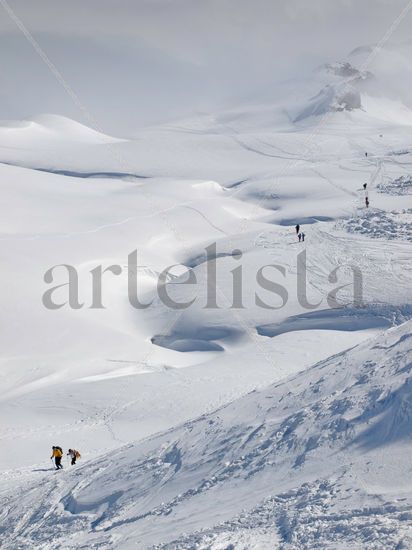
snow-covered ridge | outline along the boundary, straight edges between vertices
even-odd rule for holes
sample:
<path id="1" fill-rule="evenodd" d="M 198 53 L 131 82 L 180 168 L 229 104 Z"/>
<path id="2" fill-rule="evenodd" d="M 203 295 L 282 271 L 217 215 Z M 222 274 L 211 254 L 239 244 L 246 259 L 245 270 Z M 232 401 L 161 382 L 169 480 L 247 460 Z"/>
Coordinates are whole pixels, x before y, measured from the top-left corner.
<path id="1" fill-rule="evenodd" d="M 293 121 L 297 122 L 313 116 L 319 116 L 334 112 L 345 111 L 351 111 L 362 108 L 361 92 L 364 88 L 364 84 L 369 82 L 374 79 L 374 75 L 369 71 L 359 69 L 346 60 L 345 62 L 328 63 L 321 66 L 315 71 L 315 75 L 323 85 L 321 89 L 315 96 L 308 100 L 307 105 L 301 108 L 295 116 Z"/>
<path id="2" fill-rule="evenodd" d="M 298 122 L 312 116 L 320 116 L 330 112 L 349 111 L 362 108 L 360 92 L 345 82 L 344 84 L 337 86 L 328 85 L 324 88 L 315 96 L 309 100 L 307 106 L 295 117 L 294 121 Z"/>
<path id="3" fill-rule="evenodd" d="M 369 113 L 369 101 L 365 101 L 365 96 L 372 97 L 377 103 L 382 102 L 381 109 L 383 114 L 387 102 L 399 102 L 399 110 L 403 101 L 405 110 L 412 108 L 409 95 L 408 76 L 410 74 L 411 44 L 393 45 L 388 44 L 378 50 L 380 55 L 371 55 L 377 46 L 368 46 L 357 48 L 350 53 L 346 60 L 324 64 L 316 69 L 312 78 L 306 85 L 307 89 L 311 88 L 312 92 L 305 100 L 291 109 L 293 120 L 298 122 L 313 116 L 317 116 L 342 111 L 364 110 Z M 392 110 L 389 104 L 386 110 Z M 303 94 L 306 86 L 302 85 Z"/>

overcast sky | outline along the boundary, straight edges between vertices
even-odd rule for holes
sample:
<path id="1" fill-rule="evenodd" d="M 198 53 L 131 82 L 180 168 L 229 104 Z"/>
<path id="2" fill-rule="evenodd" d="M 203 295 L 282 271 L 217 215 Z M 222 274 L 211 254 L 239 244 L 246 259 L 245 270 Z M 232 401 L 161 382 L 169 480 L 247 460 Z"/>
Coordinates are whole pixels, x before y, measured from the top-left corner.
<path id="1" fill-rule="evenodd" d="M 354 47 L 378 42 L 408 2 L 404 0 L 67 0 L 8 0 L 9 6 L 21 20 L 102 128 L 110 133 L 127 134 L 144 125 L 166 121 L 198 112 L 208 112 L 244 101 L 255 100 L 276 92 L 276 82 L 308 73 L 320 63 L 344 58 Z M 46 112 L 63 114 L 81 121 L 83 115 L 0 4 L 0 28 L 2 43 L 0 51 L 0 119 L 23 118 Z M 411 38 L 412 9 L 399 26 L 391 40 L 398 43 Z"/>

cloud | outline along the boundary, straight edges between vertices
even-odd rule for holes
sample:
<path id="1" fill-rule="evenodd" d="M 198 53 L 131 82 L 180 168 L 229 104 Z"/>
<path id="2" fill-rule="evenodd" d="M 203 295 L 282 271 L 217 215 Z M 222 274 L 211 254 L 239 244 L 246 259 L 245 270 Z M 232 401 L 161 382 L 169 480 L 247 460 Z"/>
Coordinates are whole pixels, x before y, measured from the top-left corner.
<path id="1" fill-rule="evenodd" d="M 402 0 L 310 0 L 122 0 L 38 0 L 34 3 L 23 0 L 9 0 L 10 6 L 26 25 L 84 103 L 108 131 L 124 133 L 144 124 L 154 123 L 202 110 L 212 110 L 231 102 L 241 101 L 276 87 L 276 82 L 294 76 L 308 73 L 316 64 L 342 58 L 356 46 L 377 42 L 405 5 Z M 1 118 L 20 117 L 52 110 L 75 117 L 74 110 L 63 90 L 55 83 L 13 22 L 4 13 L 0 20 L 3 45 L 0 55 L 4 85 L 0 113 Z M 394 38 L 399 41 L 409 36 L 410 15 L 399 27 Z M 22 82 L 29 81 L 31 90 L 21 90 Z"/>

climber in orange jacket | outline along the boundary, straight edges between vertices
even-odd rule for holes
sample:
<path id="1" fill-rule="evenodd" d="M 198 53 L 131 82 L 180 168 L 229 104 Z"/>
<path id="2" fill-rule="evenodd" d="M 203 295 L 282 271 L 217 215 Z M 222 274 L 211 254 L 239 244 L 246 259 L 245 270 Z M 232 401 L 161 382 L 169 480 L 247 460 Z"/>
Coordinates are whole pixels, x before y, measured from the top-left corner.
<path id="1" fill-rule="evenodd" d="M 61 460 L 63 455 L 63 451 L 61 447 L 57 446 L 53 446 L 52 449 L 52 454 L 51 459 L 52 461 L 54 457 L 55 465 L 56 469 L 62 469 L 63 465 L 61 464 Z"/>

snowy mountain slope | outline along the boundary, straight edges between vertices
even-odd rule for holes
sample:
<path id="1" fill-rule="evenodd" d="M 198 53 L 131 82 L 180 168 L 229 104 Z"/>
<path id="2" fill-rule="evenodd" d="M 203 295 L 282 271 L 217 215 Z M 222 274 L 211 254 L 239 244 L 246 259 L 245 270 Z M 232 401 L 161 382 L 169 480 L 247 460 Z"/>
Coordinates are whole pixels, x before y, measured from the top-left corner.
<path id="1" fill-rule="evenodd" d="M 220 548 L 218 540 L 225 534 L 227 544 L 237 541 L 246 529 L 256 533 L 254 544 L 259 548 L 260 530 L 283 548 L 311 548 L 313 544 L 335 544 L 339 548 L 353 543 L 371 548 L 407 547 L 411 542 L 412 487 L 407 481 L 410 472 L 409 447 L 412 435 L 411 352 L 412 325 L 408 322 L 346 352 L 341 353 L 285 381 L 248 395 L 204 416 L 143 442 L 126 446 L 74 471 L 49 477 L 40 472 L 36 475 L 45 480 L 40 503 L 38 481 L 31 482 L 8 512 L 10 543 L 15 548 L 64 543 L 67 548 L 116 544 L 117 548 L 147 547 L 155 543 L 169 543 L 170 548 L 206 547 Z M 20 508 L 31 511 L 21 519 Z"/>
<path id="2" fill-rule="evenodd" d="M 273 184 L 273 180 L 259 178 L 227 190 L 216 183 L 154 178 L 138 185 L 114 179 L 83 179 L 4 166 L 7 207 L 2 220 L 10 268 L 2 271 L 5 281 L 13 277 L 23 313 L 19 319 L 19 331 L 10 323 L 3 330 L 2 400 L 5 414 L 12 416 L 6 438 L 23 431 L 28 422 L 32 427 L 30 434 L 2 457 L 6 467 L 33 461 L 21 449 L 36 442 L 35 461 L 39 461 L 53 429 L 69 440 L 74 426 L 78 445 L 94 453 L 128 440 L 130 431 L 143 436 L 188 418 L 254 388 L 358 343 L 373 330 L 379 330 L 392 323 L 400 306 L 410 303 L 409 245 L 403 241 L 387 244 L 383 253 L 380 243 L 335 232 L 333 218 L 350 215 L 360 222 L 365 218 L 360 206 L 359 173 L 346 171 L 330 161 L 317 163 L 316 172 L 298 167 Z M 104 279 L 106 310 L 62 310 L 51 312 L 43 308 L 39 299 L 47 287 L 42 280 L 46 268 L 65 262 L 78 266 L 81 300 L 90 306 L 90 269 L 102 261 L 104 265 L 119 263 L 124 269 L 129 252 L 137 247 L 145 292 L 152 292 L 158 272 L 174 262 L 193 267 L 199 283 L 192 293 L 190 287 L 171 287 L 171 293 L 181 302 L 197 297 L 199 304 L 177 315 L 157 300 L 148 311 L 134 311 L 127 303 L 127 269 L 121 276 Z M 347 331 L 338 315 L 323 334 L 316 321 L 293 326 L 287 318 L 306 315 L 296 296 L 296 255 L 301 251 L 290 228 L 297 220 L 307 224 L 309 237 L 306 247 L 310 272 L 308 296 L 315 304 L 323 294 L 322 310 L 327 307 L 324 295 L 334 287 L 328 281 L 328 272 L 340 264 L 354 264 L 364 269 L 364 293 L 367 304 L 389 304 L 384 321 L 374 319 L 375 312 L 360 318 L 356 331 Z M 227 309 L 227 301 L 232 301 L 231 270 L 239 265 L 230 255 L 218 259 L 217 282 L 226 299 L 219 295 L 220 311 L 204 311 L 206 264 L 196 259 L 205 254 L 205 247 L 217 239 L 217 253 L 228 255 L 236 248 L 243 251 L 244 302 L 246 309 L 236 315 Z M 282 281 L 289 293 L 288 305 L 276 312 L 254 308 L 254 289 L 269 303 L 276 305 L 269 293 L 256 288 L 256 270 L 265 264 L 283 264 L 288 274 Z M 3 298 L 3 315 L 11 319 L 15 314 L 15 293 Z M 378 194 L 372 200 L 382 202 L 382 206 L 397 206 L 402 196 Z M 294 343 L 296 327 L 306 329 L 297 336 L 305 346 L 295 352 L 290 366 L 290 345 Z M 367 176 L 374 161 L 357 160 L 362 179 Z M 261 327 L 278 325 L 276 338 L 268 338 Z M 200 365 L 187 375 L 175 372 L 176 366 Z M 249 366 L 255 364 L 256 344 L 263 361 L 258 369 Z M 270 224 L 243 217 L 263 216 Z M 134 418 L 145 419 L 150 410 L 151 420 L 135 424 Z M 342 166 L 356 166 L 355 161 L 341 160 Z M 315 222 L 327 214 L 332 221 Z M 64 272 L 56 280 L 56 284 L 65 282 Z M 25 214 L 16 218 L 13 213 L 18 209 Z M 327 333 L 328 347 L 320 345 Z M 352 281 L 350 272 L 345 273 L 346 282 Z M 187 397 L 180 400 L 182 388 Z M 23 346 L 19 335 L 25 334 Z M 227 334 L 239 335 L 233 340 Z"/>
<path id="3" fill-rule="evenodd" d="M 388 548 L 408 546 L 409 487 L 401 488 L 395 466 L 407 477 L 409 393 L 405 373 L 396 370 L 410 356 L 409 324 L 384 332 L 411 319 L 410 213 L 412 205 L 407 183 L 411 176 L 411 110 L 393 97 L 371 93 L 367 78 L 359 88 L 363 109 L 326 111 L 327 116 L 310 116 L 293 124 L 291 107 L 301 107 L 326 84 L 334 85 L 352 69 L 336 64 L 338 74 L 317 74 L 308 87 L 302 85 L 300 98 L 291 97 L 282 102 L 243 107 L 140 131 L 133 139 L 112 138 L 61 117 L 48 116 L 0 128 L 0 174 L 3 188 L 0 233 L 2 304 L 0 413 L 7 421 L 0 427 L 0 466 L 4 482 L 1 533 L 9 547 L 50 547 L 49 539 L 61 545 L 67 532 L 71 547 L 143 547 L 178 540 L 174 548 L 271 547 L 275 544 L 300 548 L 333 545 L 380 548 L 375 530 Z M 44 273 L 61 264 L 72 264 L 78 275 L 79 308 L 45 309 L 41 298 L 49 286 L 68 283 L 65 267 L 53 269 L 53 284 Z M 52 444 L 79 448 L 83 457 L 78 469 L 54 476 L 47 453 Z M 165 288 L 178 302 L 196 301 L 184 310 L 171 310 L 156 295 L 159 273 L 174 263 Z M 91 269 L 119 265 L 121 274 L 105 272 L 102 281 L 104 309 L 94 309 Z M 287 291 L 287 301 L 257 284 L 256 274 L 261 268 Z M 139 311 L 128 301 L 128 276 L 138 274 L 138 297 L 152 306 Z M 210 291 L 206 276 L 216 268 L 217 308 L 204 308 Z M 236 268 L 242 270 L 242 306 L 231 307 L 234 299 L 233 279 Z M 307 305 L 297 283 L 301 255 L 306 253 Z M 353 269 L 362 272 L 362 304 L 353 304 Z M 388 392 L 395 398 L 377 405 L 384 422 L 370 411 L 380 392 Z M 338 303 L 348 305 L 332 309 L 328 294 L 339 286 Z M 299 222 L 306 235 L 305 243 L 298 243 L 294 226 Z M 53 295 L 58 303 L 68 302 L 66 286 Z M 367 438 L 368 423 L 382 431 Z M 194 285 L 184 284 L 189 271 L 197 278 Z M 279 309 L 256 306 L 256 294 L 267 304 Z M 380 338 L 395 347 L 379 351 Z M 136 249 L 137 259 L 128 266 L 128 256 Z M 371 202 L 366 210 L 364 182 Z M 368 373 L 368 360 L 377 365 Z M 358 480 L 366 477 L 369 489 Z"/>
<path id="4" fill-rule="evenodd" d="M 9 399 L 36 389 L 38 400 L 53 403 L 57 384 L 98 375 L 104 396 L 110 395 L 114 366 L 126 365 L 134 374 L 163 370 L 165 365 L 174 367 L 204 363 L 232 364 L 232 359 L 216 357 L 216 351 L 180 353 L 151 343 L 156 336 L 169 334 L 174 316 L 159 303 L 147 312 L 131 311 L 125 295 L 127 270 L 117 278 L 105 278 L 107 311 L 73 310 L 46 311 L 39 300 L 46 287 L 42 279 L 47 268 L 64 262 L 78 267 L 81 298 L 90 306 L 89 270 L 99 263 L 126 265 L 128 254 L 137 247 L 145 292 L 153 288 L 158 273 L 173 262 L 189 266 L 205 253 L 205 246 L 216 240 L 218 253 L 226 254 L 239 247 L 245 254 L 242 261 L 247 288 L 253 288 L 257 268 L 269 263 L 282 263 L 290 274 L 285 282 L 290 296 L 288 308 L 275 313 L 250 307 L 237 316 L 229 311 L 207 313 L 199 307 L 182 315 L 180 327 L 194 326 L 201 333 L 212 323 L 228 326 L 244 334 L 238 342 L 244 355 L 234 360 L 230 380 L 241 394 L 278 376 L 270 361 L 253 376 L 247 374 L 255 343 L 246 331 L 304 313 L 296 300 L 295 278 L 297 247 L 290 227 L 300 220 L 311 232 L 307 245 L 310 265 L 323 266 L 309 290 L 316 302 L 315 287 L 324 292 L 331 287 L 326 279 L 328 268 L 335 267 L 344 247 L 346 261 L 367 267 L 365 292 L 369 302 L 408 303 L 409 272 L 405 263 L 409 249 L 402 241 L 379 253 L 380 245 L 368 240 L 354 241 L 352 236 L 332 238 L 334 218 L 348 217 L 363 221 L 361 182 L 370 179 L 372 185 L 398 176 L 408 169 L 409 155 L 392 155 L 397 149 L 406 150 L 401 127 L 394 127 L 381 139 L 382 126 L 371 128 L 375 121 L 367 118 L 348 119 L 344 113 L 337 113 L 334 123 L 305 150 L 305 133 L 244 132 L 239 136 L 222 126 L 223 135 L 192 135 L 180 145 L 194 155 L 204 155 L 209 146 L 219 152 L 223 140 L 231 145 L 222 150 L 218 164 L 210 157 L 198 158 L 189 170 L 218 175 L 227 172 L 230 183 L 247 167 L 246 178 L 236 185 L 195 179 L 169 178 L 126 181 L 114 178 L 81 178 L 2 165 L 5 207 L 2 218 L 3 244 L 8 247 L 9 276 L 3 269 L 3 277 L 8 281 L 13 277 L 15 290 L 3 299 L 3 314 L 9 318 L 15 317 L 15 291 L 20 297 L 19 332 L 25 333 L 24 346 L 10 323 L 3 330 L 3 395 Z M 98 166 L 87 148 L 80 154 L 74 145 L 61 150 L 91 171 L 118 171 L 117 161 L 106 151 L 104 163 Z M 161 129 L 148 135 L 166 166 L 171 140 L 181 139 L 182 132 Z M 317 330 L 305 335 L 306 347 L 297 363 L 299 369 L 321 358 Z M 232 293 L 230 271 L 238 265 L 234 259 L 219 258 L 218 286 L 230 302 Z M 259 337 L 261 347 L 273 357 L 273 363 L 285 365 L 289 336 L 282 336 L 285 345 Z M 372 205 L 392 211 L 405 205 L 404 195 L 373 194 Z M 61 387 L 62 395 L 74 395 L 73 414 L 87 414 L 81 395 L 91 389 Z M 358 343 L 362 333 L 341 333 L 325 355 Z M 143 398 L 140 379 L 129 386 L 121 379 L 122 395 L 134 394 L 137 406 Z M 32 403 L 27 406 L 20 402 L 21 426 L 33 417 Z M 201 283 L 196 290 L 200 300 L 204 297 L 204 264 L 194 268 Z M 48 148 L 36 157 L 50 166 L 57 158 Z M 375 256 L 379 277 L 361 258 Z M 169 415 L 162 416 L 156 429 L 168 428 Z M 202 411 L 190 406 L 179 421 Z M 53 409 L 62 424 L 66 425 L 65 410 Z M 376 152 L 371 158 L 364 158 L 363 147 Z M 26 150 L 22 145 L 14 154 L 24 157 Z M 227 347 L 218 337 L 211 346 Z M 249 306 L 254 294 L 247 291 L 245 301 Z M 87 427 L 81 445 L 91 438 Z M 139 151 L 142 141 L 128 144 Z M 177 291 L 186 299 L 186 286 Z M 246 375 L 239 378 L 239 362 Z M 167 399 L 163 391 L 154 401 Z M 251 354 L 244 354 L 246 341 Z M 343 151 L 336 160 L 334 150 Z M 144 418 L 146 407 L 137 415 Z M 173 331 L 179 337 L 182 327 Z M 50 437 L 46 427 L 44 441 Z M 191 336 L 188 343 L 194 349 Z"/>

